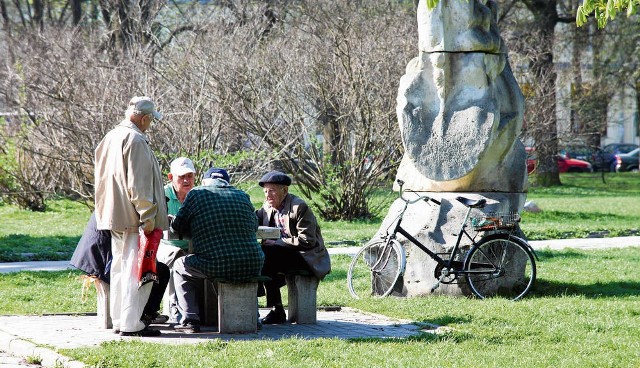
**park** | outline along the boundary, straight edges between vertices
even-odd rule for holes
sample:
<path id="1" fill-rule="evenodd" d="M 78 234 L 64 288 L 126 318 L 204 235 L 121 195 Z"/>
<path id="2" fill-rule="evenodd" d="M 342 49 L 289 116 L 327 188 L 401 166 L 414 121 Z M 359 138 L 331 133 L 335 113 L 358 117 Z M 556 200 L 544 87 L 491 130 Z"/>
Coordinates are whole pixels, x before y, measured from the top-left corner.
<path id="1" fill-rule="evenodd" d="M 334 269 L 318 287 L 318 306 L 350 308 L 400 321 L 410 321 L 416 326 L 441 326 L 439 333 L 424 332 L 404 338 L 329 338 L 307 339 L 294 336 L 276 339 L 245 340 L 237 338 L 222 340 L 213 338 L 200 344 L 173 345 L 169 350 L 162 344 L 139 341 L 125 341 L 110 333 L 115 341 L 103 343 L 99 347 L 66 349 L 60 353 L 93 366 L 147 366 L 272 366 L 282 364 L 294 366 L 357 366 L 367 364 L 375 366 L 417 366 L 432 365 L 451 366 L 487 364 L 493 366 L 603 366 L 632 367 L 638 363 L 638 281 L 635 265 L 640 258 L 640 243 L 635 246 L 617 249 L 538 249 L 538 280 L 530 295 L 519 301 L 448 297 L 353 299 L 346 288 L 346 269 L 351 257 L 343 255 L 332 256 Z M 601 184 L 592 173 L 563 174 L 564 187 L 533 189 L 529 196 L 544 211 L 523 214 L 522 229 L 534 239 L 567 239 L 594 236 L 637 238 L 640 215 L 640 179 L 636 173 L 607 175 L 607 185 Z M 91 288 L 83 303 L 81 272 L 67 270 L 51 272 L 27 272 L 0 275 L 0 309 L 3 315 L 43 316 L 95 313 L 95 290 Z M 64 239 L 77 239 L 89 214 L 86 208 L 62 200 L 42 215 L 5 205 L 0 207 L 3 220 L 2 233 L 3 255 L 10 247 L 17 252 L 36 253 L 42 241 L 49 241 L 59 252 L 73 252 L 74 243 L 64 245 Z M 378 222 L 321 223 L 327 239 L 337 249 L 363 241 L 376 232 Z M 5 248 L 7 234 L 23 234 L 23 248 L 14 243 Z M 255 198 L 260 198 L 255 186 L 245 188 Z M 62 218 L 69 224 L 63 229 L 56 225 Z"/>
<path id="2" fill-rule="evenodd" d="M 20 27 L 3 13 L 10 64 L 3 107 L 20 109 L 2 116 L 0 262 L 47 261 L 67 262 L 98 199 L 106 171 L 94 168 L 94 152 L 102 137 L 112 126 L 123 96 L 103 87 L 157 97 L 162 115 L 149 97 L 133 97 L 124 122 L 151 133 L 139 143 L 152 147 L 155 183 L 176 155 L 190 155 L 203 171 L 220 173 L 247 194 L 259 218 L 264 177 L 288 189 L 291 179 L 272 169 L 288 172 L 295 178 L 290 192 L 313 206 L 331 259 L 331 271 L 310 294 L 294 286 L 310 274 L 288 275 L 284 296 L 289 316 L 313 312 L 311 317 L 255 326 L 255 308 L 248 312 L 250 330 L 223 330 L 222 311 L 257 307 L 251 291 L 240 305 L 223 304 L 223 290 L 241 290 L 217 279 L 218 327 L 188 326 L 190 333 L 171 323 L 153 322 L 163 333 L 143 335 L 137 329 L 109 330 L 99 283 L 73 268 L 0 273 L 0 353 L 21 356 L 20 366 L 82 367 L 185 366 L 503 366 L 636 366 L 638 362 L 638 283 L 635 265 L 640 257 L 638 174 L 605 170 L 561 173 L 555 157 L 563 145 L 576 142 L 591 147 L 637 139 L 637 124 L 628 124 L 627 114 L 637 114 L 637 102 L 617 104 L 613 101 L 632 101 L 633 88 L 625 84 L 623 92 L 606 92 L 604 86 L 634 75 L 630 61 L 607 80 L 595 74 L 572 80 L 571 103 L 562 102 L 562 74 L 556 80 L 553 60 L 539 56 L 551 53 L 556 23 L 567 20 L 601 29 L 626 7 L 629 22 L 635 19 L 636 0 L 618 3 L 603 15 L 601 1 L 587 1 L 565 17 L 525 2 L 510 15 L 514 21 L 530 10 L 535 27 L 528 33 L 531 55 L 512 37 L 526 28 L 501 33 L 497 24 L 506 25 L 495 2 L 443 0 L 340 5 L 313 1 L 297 7 L 208 2 L 140 5 L 141 12 L 117 9 L 139 22 L 110 21 L 113 9 L 101 4 L 102 13 L 83 16 L 83 6 L 75 2 L 70 22 L 81 30 L 72 38 L 55 26 L 26 49 L 12 37 L 12 27 Z M 365 268 L 358 292 L 353 287 L 354 256 L 362 246 Z M 467 258 L 444 261 L 436 255 L 457 248 L 464 233 Z M 385 288 L 377 291 L 378 264 L 398 270 Z M 145 233 L 159 230 L 133 211 L 135 229 L 141 222 Z M 259 320 L 273 306 L 258 293 Z M 35 51 L 45 55 L 45 63 L 30 63 L 23 56 Z M 536 150 L 536 168 L 529 171 L 526 144 Z M 571 41 L 574 59 L 585 58 L 577 38 Z M 84 58 L 77 47 L 95 48 L 97 58 Z M 389 250 L 398 261 L 370 262 Z M 285 241 L 284 227 L 274 240 L 263 239 L 262 245 Z M 98 41 L 90 41 L 96 29 L 111 30 Z M 407 211 L 406 223 L 383 236 Z M 221 17 L 203 18 L 202 9 L 211 9 Z M 429 263 L 412 245 L 424 250 L 437 264 Z M 244 218 L 253 221 L 253 210 L 247 201 Z M 75 93 L 75 85 L 90 86 L 83 95 Z M 118 60 L 120 52 L 133 63 L 127 67 Z M 399 21 L 417 13 L 417 24 Z M 336 17 L 332 14 L 349 10 L 350 18 Z M 415 41 L 405 35 L 418 33 L 417 57 Z M 42 20 L 38 5 L 32 20 Z M 513 252 L 495 252 L 507 244 Z M 506 45 L 517 48 L 512 59 Z"/>

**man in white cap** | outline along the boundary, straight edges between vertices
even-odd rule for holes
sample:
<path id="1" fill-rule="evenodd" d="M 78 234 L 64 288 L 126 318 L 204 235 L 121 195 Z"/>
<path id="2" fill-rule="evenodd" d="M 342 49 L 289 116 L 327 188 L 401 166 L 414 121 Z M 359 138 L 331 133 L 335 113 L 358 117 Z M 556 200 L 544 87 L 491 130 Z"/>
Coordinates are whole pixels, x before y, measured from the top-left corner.
<path id="1" fill-rule="evenodd" d="M 149 235 L 156 227 L 165 231 L 168 227 L 167 209 L 163 189 L 163 180 L 158 162 L 149 145 L 145 132 L 152 124 L 154 120 L 162 118 L 151 98 L 144 96 L 131 98 L 123 121 L 106 134 L 95 150 L 95 211 L 98 230 L 110 230 L 112 237 L 111 243 L 112 253 L 110 296 L 110 307 L 113 323 L 113 328 L 123 336 L 159 336 L 161 331 L 148 328 L 141 320 L 143 309 L 148 300 L 152 286 L 149 282 L 138 288 L 137 270 L 138 264 L 139 228 Z"/>
<path id="2" fill-rule="evenodd" d="M 165 195 L 167 198 L 168 213 L 175 216 L 185 199 L 189 191 L 193 188 L 196 170 L 193 162 L 191 159 L 184 157 L 179 157 L 172 161 L 170 165 L 170 173 L 168 174 L 169 184 L 165 185 Z"/>
<path id="3" fill-rule="evenodd" d="M 194 182 L 196 170 L 192 160 L 185 157 L 178 157 L 171 162 L 168 176 L 169 182 L 164 188 L 168 209 L 169 215 L 175 216 L 180 208 L 190 190 L 194 187 Z M 163 239 L 160 244 L 157 257 L 159 261 L 166 264 L 171 270 L 176 259 L 185 255 L 188 250 L 188 240 L 174 239 L 170 237 L 169 239 Z M 177 302 L 173 277 L 171 276 L 163 298 L 163 315 L 167 316 L 170 322 L 178 322 L 179 316 L 177 308 Z"/>

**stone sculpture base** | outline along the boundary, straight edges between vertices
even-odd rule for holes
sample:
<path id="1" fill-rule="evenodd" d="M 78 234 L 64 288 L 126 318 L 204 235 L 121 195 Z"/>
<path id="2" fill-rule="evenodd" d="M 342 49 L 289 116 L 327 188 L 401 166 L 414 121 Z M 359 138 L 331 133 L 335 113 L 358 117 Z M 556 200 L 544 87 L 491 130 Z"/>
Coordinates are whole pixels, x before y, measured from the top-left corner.
<path id="1" fill-rule="evenodd" d="M 471 198 L 487 198 L 489 204 L 484 208 L 482 212 L 502 212 L 521 213 L 526 199 L 526 193 L 505 193 L 493 192 L 489 193 L 417 192 L 416 195 L 428 195 L 441 202 L 441 206 L 421 201 L 409 206 L 404 215 L 402 227 L 431 250 L 437 253 L 446 253 L 452 250 L 456 242 L 456 237 L 465 215 L 467 208 L 454 198 L 460 196 Z M 453 295 L 471 295 L 470 289 L 464 284 L 443 284 L 431 294 L 431 289 L 438 280 L 433 276 L 436 264 L 428 255 L 408 241 L 400 234 L 398 239 L 405 249 L 407 260 L 406 269 L 404 275 L 398 282 L 392 295 L 412 297 L 438 294 Z M 390 227 L 394 225 L 398 215 L 405 203 L 398 198 L 392 205 L 377 234 L 385 234 Z M 462 244 L 467 246 L 462 249 L 468 250 L 470 242 L 463 239 Z M 472 236 L 476 233 L 470 228 L 466 229 Z M 411 193 L 405 193 L 410 199 Z"/>

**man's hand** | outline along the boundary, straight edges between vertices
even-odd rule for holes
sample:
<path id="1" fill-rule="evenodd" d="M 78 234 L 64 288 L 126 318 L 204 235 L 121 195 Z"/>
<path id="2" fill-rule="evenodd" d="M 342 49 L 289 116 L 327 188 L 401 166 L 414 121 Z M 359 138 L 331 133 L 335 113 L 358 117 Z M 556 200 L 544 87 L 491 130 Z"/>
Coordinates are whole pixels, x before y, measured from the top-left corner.
<path id="1" fill-rule="evenodd" d="M 150 233 L 154 230 L 155 226 L 155 220 L 151 219 L 150 219 L 141 224 L 140 228 L 144 231 L 145 234 L 149 234 Z"/>

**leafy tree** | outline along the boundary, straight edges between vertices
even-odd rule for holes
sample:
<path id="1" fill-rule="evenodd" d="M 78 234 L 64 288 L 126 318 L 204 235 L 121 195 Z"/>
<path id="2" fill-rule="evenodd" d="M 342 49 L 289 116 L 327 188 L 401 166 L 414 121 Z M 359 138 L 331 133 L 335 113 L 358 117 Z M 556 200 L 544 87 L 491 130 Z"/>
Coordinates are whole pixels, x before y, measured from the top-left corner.
<path id="1" fill-rule="evenodd" d="M 578 6 L 576 14 L 576 22 L 578 26 L 582 26 L 587 23 L 588 17 L 593 15 L 597 22 L 599 28 L 604 28 L 609 20 L 614 20 L 618 13 L 626 11 L 627 16 L 630 17 L 635 14 L 640 6 L 640 0 L 584 0 L 582 5 Z"/>

